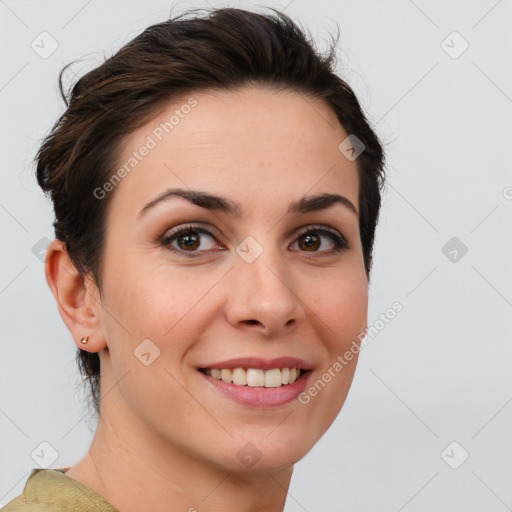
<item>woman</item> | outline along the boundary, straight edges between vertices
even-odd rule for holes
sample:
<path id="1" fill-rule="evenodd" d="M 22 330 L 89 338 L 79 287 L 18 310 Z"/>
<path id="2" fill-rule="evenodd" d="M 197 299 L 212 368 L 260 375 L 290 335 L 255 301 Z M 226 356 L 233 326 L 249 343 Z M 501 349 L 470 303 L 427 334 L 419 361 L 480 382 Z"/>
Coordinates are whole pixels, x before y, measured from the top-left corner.
<path id="1" fill-rule="evenodd" d="M 351 88 L 334 73 L 334 50 L 322 57 L 305 34 L 283 13 L 265 15 L 232 8 L 215 9 L 203 17 L 192 11 L 150 27 L 77 83 L 66 100 L 67 108 L 37 153 L 37 179 L 43 190 L 51 195 L 55 211 L 55 239 L 47 248 L 45 274 L 62 318 L 77 344 L 79 368 L 89 381 L 98 424 L 91 447 L 83 459 L 70 468 L 34 469 L 22 494 L 2 509 L 9 512 L 45 505 L 47 510 L 143 511 L 178 510 L 282 511 L 295 463 L 305 456 L 330 426 L 347 398 L 367 324 L 368 287 L 374 238 L 384 177 L 384 153 L 378 138 L 369 125 Z"/>

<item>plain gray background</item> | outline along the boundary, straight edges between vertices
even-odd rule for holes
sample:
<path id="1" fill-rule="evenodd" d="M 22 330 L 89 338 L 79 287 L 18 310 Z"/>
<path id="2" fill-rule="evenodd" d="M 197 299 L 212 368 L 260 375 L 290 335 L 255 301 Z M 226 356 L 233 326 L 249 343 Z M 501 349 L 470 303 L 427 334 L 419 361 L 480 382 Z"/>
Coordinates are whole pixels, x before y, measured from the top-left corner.
<path id="1" fill-rule="evenodd" d="M 512 5 L 510 0 L 436 1 L 416 0 L 219 2 L 210 0 L 210 6 L 238 6 L 260 11 L 264 5 L 279 8 L 312 31 L 321 47 L 339 23 L 341 31 L 339 72 L 354 89 L 379 136 L 386 144 L 388 181 L 377 235 L 368 320 L 370 326 L 398 300 L 404 309 L 364 347 L 348 398 L 337 420 L 308 455 L 296 465 L 285 511 L 496 511 L 512 510 L 512 384 L 511 375 L 512 251 L 512 143 Z M 47 441 L 59 454 L 52 467 L 62 467 L 76 463 L 90 446 L 96 424 L 88 418 L 74 360 L 76 350 L 47 286 L 39 249 L 45 238 L 53 239 L 53 209 L 34 181 L 32 160 L 40 142 L 64 108 L 57 94 L 57 75 L 63 64 L 80 57 L 84 60 L 71 68 L 79 75 L 95 66 L 151 24 L 167 19 L 171 1 L 28 1 L 0 0 L 1 64 L 0 68 L 1 154 L 0 222 L 2 235 L 0 278 L 1 343 L 0 430 L 0 507 L 21 493 L 30 469 L 38 466 L 31 454 Z M 207 2 L 174 2 L 176 14 L 189 7 L 209 7 Z"/>

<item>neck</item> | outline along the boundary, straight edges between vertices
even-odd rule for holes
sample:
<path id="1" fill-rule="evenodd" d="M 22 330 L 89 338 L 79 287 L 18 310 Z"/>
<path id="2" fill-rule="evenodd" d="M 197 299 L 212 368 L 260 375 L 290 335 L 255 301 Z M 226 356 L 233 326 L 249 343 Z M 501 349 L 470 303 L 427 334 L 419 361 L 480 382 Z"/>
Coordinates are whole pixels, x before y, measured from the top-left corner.
<path id="1" fill-rule="evenodd" d="M 162 508 L 192 512 L 206 509 L 210 512 L 253 512 L 257 510 L 276 512 L 283 511 L 294 466 L 270 470 L 234 472 L 192 454 L 156 436 L 149 438 L 132 416 L 126 421 L 120 421 L 118 412 L 116 421 L 111 421 L 108 412 L 102 407 L 101 415 L 90 450 L 81 461 L 67 471 L 67 475 L 81 482 L 102 496 L 115 508 L 121 512 L 134 512 L 142 510 L 149 512 L 160 512 Z"/>

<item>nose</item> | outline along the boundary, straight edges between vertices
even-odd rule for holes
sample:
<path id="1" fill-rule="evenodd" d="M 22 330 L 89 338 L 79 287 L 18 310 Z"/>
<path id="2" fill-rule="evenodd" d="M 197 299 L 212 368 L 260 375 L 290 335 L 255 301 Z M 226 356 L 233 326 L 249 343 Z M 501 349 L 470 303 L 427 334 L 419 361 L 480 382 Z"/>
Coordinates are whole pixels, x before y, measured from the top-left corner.
<path id="1" fill-rule="evenodd" d="M 297 294 L 297 282 L 292 279 L 291 270 L 288 263 L 274 251 L 267 249 L 250 263 L 242 258 L 236 258 L 235 267 L 229 274 L 229 297 L 227 309 L 227 317 L 230 324 L 236 328 L 254 332 L 268 338 L 281 336 L 296 328 L 304 317 L 304 310 L 300 298 Z"/>

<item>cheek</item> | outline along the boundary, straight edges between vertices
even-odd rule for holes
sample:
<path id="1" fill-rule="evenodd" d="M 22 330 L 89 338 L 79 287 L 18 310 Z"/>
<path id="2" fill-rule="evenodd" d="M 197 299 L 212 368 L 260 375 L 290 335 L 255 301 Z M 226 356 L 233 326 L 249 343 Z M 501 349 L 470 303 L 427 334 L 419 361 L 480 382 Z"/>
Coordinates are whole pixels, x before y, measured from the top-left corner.
<path id="1" fill-rule="evenodd" d="M 360 340 L 359 336 L 365 329 L 367 322 L 368 288 L 365 274 L 353 270 L 333 276 L 328 280 L 324 280 L 324 286 L 314 288 L 319 291 L 313 296 L 308 304 L 312 312 L 310 316 L 321 342 L 319 350 L 322 354 L 321 366 L 313 374 L 304 393 L 298 399 L 304 408 L 305 422 L 309 424 L 312 436 L 310 440 L 312 444 L 327 430 L 339 413 L 348 395 L 356 369 L 359 353 Z"/>
<path id="2" fill-rule="evenodd" d="M 187 349 L 188 345 L 202 327 L 202 311 L 208 301 L 207 296 L 218 280 L 218 276 L 204 271 L 200 275 L 196 275 L 193 269 L 184 269 L 178 266 L 173 267 L 167 262 L 150 265 L 146 267 L 141 266 L 142 256 L 137 255 L 138 264 L 129 265 L 129 259 L 112 269 L 109 285 L 111 290 L 115 290 L 115 294 L 109 297 L 107 307 L 112 314 L 109 322 L 116 331 L 112 339 L 129 338 L 132 342 L 123 344 L 133 350 L 143 339 L 150 339 L 158 346 L 163 355 L 166 348 L 172 343 L 173 358 L 177 358 Z"/>
<path id="3" fill-rule="evenodd" d="M 341 277 L 329 279 L 322 287 L 317 287 L 318 291 L 311 299 L 311 309 L 323 327 L 325 335 L 323 337 L 331 355 L 336 356 L 346 350 L 353 340 L 358 340 L 358 335 L 365 330 L 367 322 L 368 294 L 368 286 L 365 276 L 353 271 Z"/>

